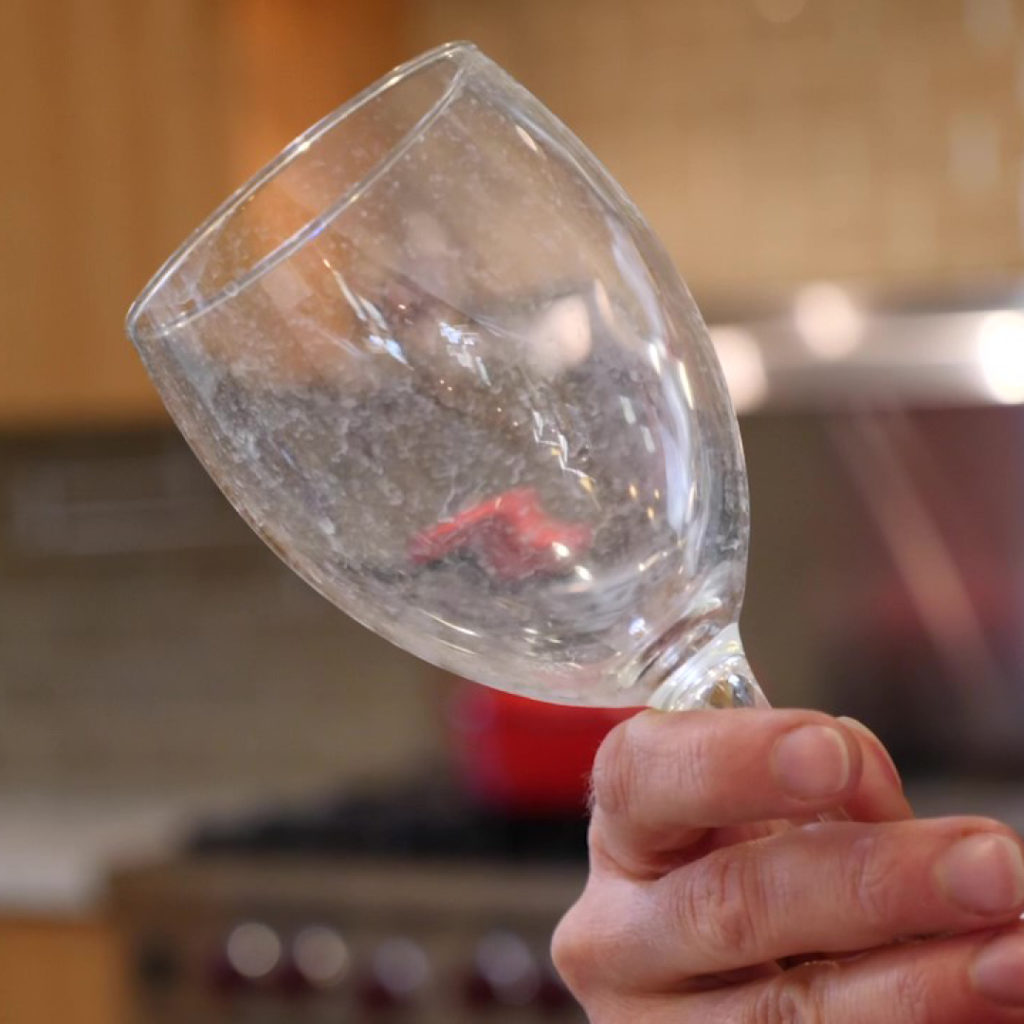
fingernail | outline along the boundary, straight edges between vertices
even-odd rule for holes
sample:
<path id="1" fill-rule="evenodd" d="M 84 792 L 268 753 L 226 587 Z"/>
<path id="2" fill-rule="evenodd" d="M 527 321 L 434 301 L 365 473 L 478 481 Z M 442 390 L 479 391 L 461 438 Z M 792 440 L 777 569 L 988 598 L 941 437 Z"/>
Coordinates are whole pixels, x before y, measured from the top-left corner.
<path id="1" fill-rule="evenodd" d="M 943 854 L 937 865 L 938 879 L 948 898 L 963 909 L 976 914 L 1004 914 L 1024 905 L 1024 857 L 1018 844 L 1006 836 L 990 834 L 977 834 L 958 841 Z"/>
<path id="2" fill-rule="evenodd" d="M 843 716 L 839 718 L 841 722 L 870 739 L 877 756 L 877 762 L 889 780 L 902 790 L 903 786 L 902 780 L 898 770 L 888 751 L 876 734 L 861 722 L 853 718 Z"/>
<path id="3" fill-rule="evenodd" d="M 837 794 L 844 790 L 850 781 L 851 767 L 849 751 L 845 739 L 837 729 L 821 725 L 811 725 L 798 728 L 784 735 L 777 741 L 773 754 L 773 768 L 779 785 L 792 795 L 802 799 L 820 799 Z"/>
<path id="4" fill-rule="evenodd" d="M 1024 935 L 1018 934 L 996 939 L 987 945 L 976 958 L 971 971 L 974 985 L 978 992 L 992 1002 L 1011 1007 L 1024 1007 Z"/>

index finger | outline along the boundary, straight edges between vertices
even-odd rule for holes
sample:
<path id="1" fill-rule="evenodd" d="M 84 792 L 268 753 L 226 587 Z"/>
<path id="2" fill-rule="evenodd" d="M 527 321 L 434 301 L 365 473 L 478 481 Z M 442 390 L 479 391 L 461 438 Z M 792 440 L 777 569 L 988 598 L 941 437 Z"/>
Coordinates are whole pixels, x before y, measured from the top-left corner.
<path id="1" fill-rule="evenodd" d="M 594 759 L 591 849 L 610 860 L 629 875 L 654 878 L 678 862 L 679 852 L 693 846 L 707 830 L 791 818 L 806 818 L 850 803 L 857 796 L 868 759 L 857 729 L 822 713 L 804 710 L 739 709 L 684 712 L 642 712 L 611 731 Z"/>

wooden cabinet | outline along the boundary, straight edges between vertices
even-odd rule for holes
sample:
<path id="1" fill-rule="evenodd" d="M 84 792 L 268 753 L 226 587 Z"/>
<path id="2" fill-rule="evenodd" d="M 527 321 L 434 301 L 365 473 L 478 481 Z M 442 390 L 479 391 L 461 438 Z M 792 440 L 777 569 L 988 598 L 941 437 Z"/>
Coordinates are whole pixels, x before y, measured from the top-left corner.
<path id="1" fill-rule="evenodd" d="M 703 300 L 774 289 L 819 276 L 936 289 L 948 283 L 1018 274 L 1024 257 L 1018 207 L 1024 135 L 1019 109 L 1023 21 L 1005 5 L 1005 26 L 965 22 L 958 0 L 795 4 L 793 20 L 771 19 L 755 4 L 667 0 L 491 3 L 457 0 L 2 0 L 0 6 L 0 379 L 0 425 L 162 416 L 158 401 L 121 330 L 126 305 L 159 263 L 214 204 L 303 128 L 402 59 L 448 38 L 472 38 L 534 89 L 588 141 L 639 201 Z"/>
<path id="2" fill-rule="evenodd" d="M 0 121 L 4 126 L 0 164 L 0 428 L 66 422 L 131 420 L 162 415 L 158 400 L 124 334 L 122 324 L 128 303 L 171 250 L 227 193 L 299 131 L 406 55 L 394 41 L 400 24 L 395 0 L 368 5 L 349 0 L 80 0 L 2 0 L 0 14 Z"/>
<path id="3" fill-rule="evenodd" d="M 123 1024 L 127 1019 L 123 959 L 113 930 L 101 921 L 10 919 L 0 917 L 0 1022 L 15 1024 Z"/>
<path id="4" fill-rule="evenodd" d="M 195 0 L 65 0 L 47 5 L 28 0 L 0 2 L 0 62 L 6 87 L 0 90 L 0 121 L 5 125 L 4 158 L 0 163 L 0 326 L 0 420 L 4 425 L 153 415 L 159 406 L 121 329 L 126 304 L 174 243 L 223 191 L 226 181 L 222 70 L 216 51 L 217 5 Z"/>

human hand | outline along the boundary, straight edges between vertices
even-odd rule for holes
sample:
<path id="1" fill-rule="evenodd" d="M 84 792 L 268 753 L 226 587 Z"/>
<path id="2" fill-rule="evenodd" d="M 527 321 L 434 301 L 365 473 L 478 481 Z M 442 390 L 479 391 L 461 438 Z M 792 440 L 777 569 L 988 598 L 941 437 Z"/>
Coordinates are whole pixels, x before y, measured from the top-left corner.
<path id="1" fill-rule="evenodd" d="M 1017 920 L 1024 908 L 1024 843 L 1005 825 L 979 817 L 914 820 L 891 761 L 877 738 L 858 723 L 808 711 L 734 710 L 675 713 L 645 711 L 609 733 L 594 764 L 589 883 L 558 927 L 553 940 L 554 963 L 595 1024 L 995 1024 L 1024 1021 L 1024 927 Z M 819 822 L 818 816 L 841 809 L 850 821 Z"/>

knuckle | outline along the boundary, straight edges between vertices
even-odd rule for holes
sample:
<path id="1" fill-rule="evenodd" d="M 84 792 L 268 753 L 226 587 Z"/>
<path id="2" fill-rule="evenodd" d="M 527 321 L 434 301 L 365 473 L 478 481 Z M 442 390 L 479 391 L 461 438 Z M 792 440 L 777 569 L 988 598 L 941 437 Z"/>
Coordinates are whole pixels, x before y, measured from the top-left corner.
<path id="1" fill-rule="evenodd" d="M 606 1005 L 630 997 L 644 986 L 638 979 L 649 959 L 650 943 L 650 921 L 643 898 L 632 885 L 609 885 L 592 878 L 575 904 L 566 912 L 553 930 L 550 943 L 551 960 L 556 970 L 574 996 L 586 1006 Z"/>
<path id="2" fill-rule="evenodd" d="M 828 961 L 815 961 L 787 971 L 761 988 L 750 1005 L 744 1024 L 826 1024 L 832 1015 L 830 988 L 841 976 L 841 965 Z M 891 987 L 877 992 L 879 1004 L 886 1009 L 873 1018 L 917 1024 L 925 1024 L 935 1019 L 929 984 L 917 971 L 891 972 Z"/>
<path id="3" fill-rule="evenodd" d="M 594 961 L 587 928 L 581 926 L 579 903 L 568 911 L 557 924 L 552 935 L 550 950 L 553 964 L 559 975 L 572 992 L 577 992 L 585 987 L 588 968 Z"/>
<path id="4" fill-rule="evenodd" d="M 834 964 L 818 963 L 790 970 L 762 988 L 755 998 L 747 1024 L 826 1024 L 826 1015 L 823 996 L 822 980 L 836 969 Z"/>
<path id="5" fill-rule="evenodd" d="M 926 1022 L 934 1019 L 934 1008 L 932 1004 L 932 987 L 917 970 L 904 970 L 893 975 L 892 982 L 894 989 L 892 993 L 891 1004 L 896 1012 L 895 1019 L 910 1022 Z"/>
<path id="6" fill-rule="evenodd" d="M 857 908 L 868 926 L 884 934 L 888 934 L 889 927 L 898 915 L 901 893 L 899 864 L 885 852 L 883 846 L 875 836 L 860 838 L 850 846 L 847 855 L 849 859 L 847 875 L 850 885 L 850 896 L 853 906 Z"/>
<path id="7" fill-rule="evenodd" d="M 552 935 L 550 950 L 555 969 L 568 987 L 579 998 L 599 990 L 602 979 L 608 976 L 617 943 L 600 916 L 592 911 L 585 894 L 558 922 Z"/>
<path id="8" fill-rule="evenodd" d="M 756 932 L 766 919 L 767 900 L 764 877 L 756 859 L 731 848 L 714 853 L 686 869 L 681 875 L 682 884 L 676 883 L 676 915 L 686 939 L 708 960 L 734 962 L 756 946 Z"/>

